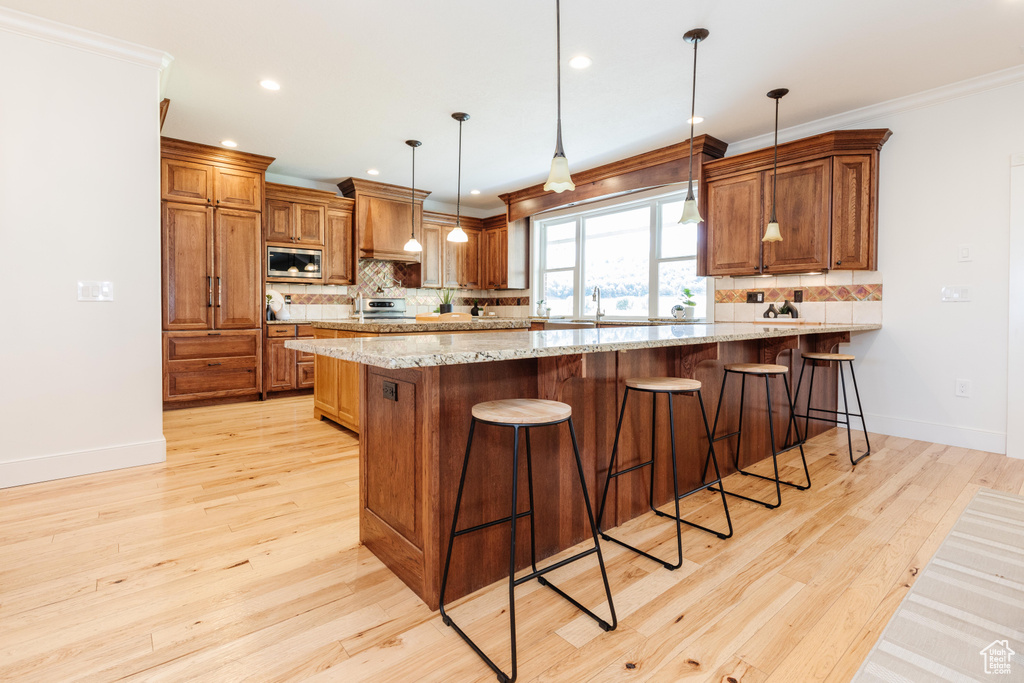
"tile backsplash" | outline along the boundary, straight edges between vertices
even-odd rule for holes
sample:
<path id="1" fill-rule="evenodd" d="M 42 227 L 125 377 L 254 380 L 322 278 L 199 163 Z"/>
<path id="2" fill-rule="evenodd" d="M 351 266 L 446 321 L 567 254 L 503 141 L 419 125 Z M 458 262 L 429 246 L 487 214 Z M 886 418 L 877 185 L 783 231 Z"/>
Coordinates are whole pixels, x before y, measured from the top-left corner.
<path id="1" fill-rule="evenodd" d="M 738 322 L 759 321 L 770 304 L 776 304 L 776 308 L 786 300 L 794 302 L 794 291 L 803 290 L 803 303 L 794 303 L 801 320 L 811 322 L 869 324 L 880 324 L 882 320 L 882 275 L 876 271 L 834 271 L 826 274 L 764 277 L 718 278 L 715 284 L 715 320 L 721 322 Z M 764 291 L 764 303 L 746 304 L 746 294 L 753 291 Z"/>
<path id="2" fill-rule="evenodd" d="M 440 303 L 436 289 L 407 288 L 398 284 L 410 279 L 405 264 L 369 259 L 359 261 L 358 284 L 349 286 L 329 285 L 313 285 L 298 283 L 267 283 L 266 291 L 274 290 L 291 296 L 291 302 L 286 308 L 292 319 L 342 319 L 352 316 L 356 296 L 372 297 L 405 298 L 409 314 L 427 313 L 436 309 Z M 453 302 L 454 310 L 468 313 L 476 301 L 485 304 L 485 311 L 504 317 L 527 317 L 530 313 L 530 292 L 526 290 L 459 290 Z"/>

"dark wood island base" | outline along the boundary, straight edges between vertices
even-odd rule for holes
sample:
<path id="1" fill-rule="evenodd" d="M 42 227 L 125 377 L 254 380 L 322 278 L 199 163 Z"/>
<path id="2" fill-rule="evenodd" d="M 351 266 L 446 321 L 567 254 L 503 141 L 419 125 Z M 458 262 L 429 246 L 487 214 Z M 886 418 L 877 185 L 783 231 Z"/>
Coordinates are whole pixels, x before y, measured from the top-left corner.
<path id="1" fill-rule="evenodd" d="M 725 364 L 748 362 L 772 363 L 800 357 L 795 351 L 829 351 L 851 337 L 848 331 L 733 341 L 393 370 L 361 364 L 360 517 L 360 540 L 434 610 L 438 608 L 440 583 L 473 404 L 489 400 L 511 398 L 543 398 L 567 402 L 572 409 L 590 496 L 595 510 L 603 487 L 618 413 L 627 377 L 672 376 L 701 380 L 709 421 L 714 419 Z M 568 431 L 550 429 L 531 432 L 535 486 L 537 559 L 546 558 L 589 537 Z M 481 423 L 476 430 L 459 526 L 467 527 L 508 516 L 512 475 L 512 432 Z M 453 600 L 506 577 L 508 569 L 508 525 L 498 525 L 456 540 L 447 595 Z M 698 487 L 708 446 L 697 402 L 679 402 L 675 412 L 680 492 Z M 651 457 L 651 403 L 636 396 L 625 413 L 620 446 L 620 470 Z M 745 467 L 771 455 L 764 393 L 760 382 L 748 388 L 740 465 Z M 609 529 L 648 511 L 646 475 L 637 474 L 612 481 L 604 525 Z M 672 491 L 666 403 L 660 401 L 657 416 L 658 471 L 654 472 L 656 506 L 671 502 Z M 824 363 L 814 384 L 815 404 L 836 406 L 837 373 Z M 726 389 L 717 435 L 736 430 L 740 390 L 738 381 Z M 781 381 L 773 386 L 774 425 L 780 440 L 786 433 L 788 409 Z M 723 475 L 734 472 L 735 440 L 718 442 L 717 451 Z M 517 566 L 529 565 L 529 529 L 522 523 L 517 529 Z M 789 362 L 790 391 L 795 391 L 797 362 Z M 810 436 L 829 430 L 830 425 L 811 423 Z M 520 486 L 527 484 L 525 466 L 520 466 Z M 525 496 L 520 496 L 520 511 L 527 510 Z"/>

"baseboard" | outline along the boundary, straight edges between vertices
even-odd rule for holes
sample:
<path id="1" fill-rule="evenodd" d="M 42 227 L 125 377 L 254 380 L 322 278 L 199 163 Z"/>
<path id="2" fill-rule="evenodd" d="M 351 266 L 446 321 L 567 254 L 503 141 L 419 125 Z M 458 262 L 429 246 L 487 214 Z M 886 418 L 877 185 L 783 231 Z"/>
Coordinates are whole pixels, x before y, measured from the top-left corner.
<path id="1" fill-rule="evenodd" d="M 1006 433 L 996 432 L 902 418 L 897 418 L 867 413 L 866 418 L 869 432 L 879 433 L 894 436 L 1002 454 L 1006 454 Z M 1024 453 L 1018 453 L 1011 457 L 1024 458 Z"/>
<path id="2" fill-rule="evenodd" d="M 0 489 L 34 483 L 163 462 L 166 460 L 166 440 L 162 437 L 155 440 L 69 453 L 39 456 L 16 461 L 0 462 Z"/>

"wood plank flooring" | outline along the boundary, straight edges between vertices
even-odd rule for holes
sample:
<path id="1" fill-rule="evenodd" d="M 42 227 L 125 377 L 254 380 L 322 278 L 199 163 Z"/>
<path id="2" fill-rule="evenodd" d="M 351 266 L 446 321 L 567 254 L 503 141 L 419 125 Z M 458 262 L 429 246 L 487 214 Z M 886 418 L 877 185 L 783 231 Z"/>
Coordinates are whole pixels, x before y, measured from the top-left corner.
<path id="1" fill-rule="evenodd" d="M 167 464 L 0 490 L 0 681 L 494 681 L 491 671 L 358 541 L 357 439 L 352 433 L 313 418 L 309 396 L 166 413 Z M 873 434 L 875 453 L 854 470 L 845 456 L 845 434 L 831 430 L 807 446 L 814 486 L 809 492 L 784 491 L 783 507 L 774 511 L 730 499 L 737 535 L 724 541 L 694 529 L 684 530 L 684 567 L 672 573 L 613 544 L 603 544 L 620 623 L 618 631 L 607 633 L 535 581 L 518 589 L 519 676 L 522 681 L 846 681 L 852 676 L 917 576 L 979 486 L 1022 494 L 1024 460 Z M 457 602 L 451 613 L 500 664 L 508 665 L 506 587 L 502 582 Z M 553 572 L 551 580 L 603 613 L 602 592 L 595 564 L 587 559 Z M 618 533 L 667 556 L 674 554 L 674 527 L 648 514 L 622 526 Z M 706 492 L 684 500 L 685 514 L 713 524 L 721 520 L 718 499 Z M 750 494 L 767 494 L 767 483 L 732 475 L 726 487 Z M 789 455 L 782 475 L 796 475 Z"/>

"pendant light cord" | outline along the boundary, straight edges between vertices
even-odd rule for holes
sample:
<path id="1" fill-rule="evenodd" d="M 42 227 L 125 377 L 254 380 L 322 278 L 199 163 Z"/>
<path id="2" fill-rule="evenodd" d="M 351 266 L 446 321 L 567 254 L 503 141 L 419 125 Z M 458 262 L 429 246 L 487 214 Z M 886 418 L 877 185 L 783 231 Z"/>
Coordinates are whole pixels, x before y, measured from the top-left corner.
<path id="1" fill-rule="evenodd" d="M 564 156 L 561 131 L 561 89 L 560 68 L 561 64 L 560 57 L 560 0 L 556 0 L 556 77 L 557 99 L 557 122 L 556 145 L 555 156 L 559 155 Z"/>
<path id="2" fill-rule="evenodd" d="M 415 239 L 415 151 L 416 147 L 412 145 L 412 175 L 411 198 L 411 205 L 412 209 L 411 216 L 411 237 Z"/>
<path id="3" fill-rule="evenodd" d="M 777 159 L 778 137 L 779 103 L 780 98 L 776 98 L 775 126 L 774 137 L 773 179 L 772 213 L 770 222 L 776 222 L 776 190 L 777 182 L 776 178 L 777 174 Z"/>
<path id="4" fill-rule="evenodd" d="M 693 174 L 693 149 L 694 143 L 693 139 L 694 135 L 695 101 L 695 93 L 697 66 L 697 49 L 700 39 L 695 39 L 694 44 L 693 75 L 691 101 L 690 134 L 689 145 L 689 175 L 687 200 L 694 199 L 692 184 Z"/>
<path id="5" fill-rule="evenodd" d="M 459 120 L 459 135 L 458 158 L 457 187 L 457 228 L 461 228 L 461 166 L 462 144 L 462 129 L 463 121 Z"/>

